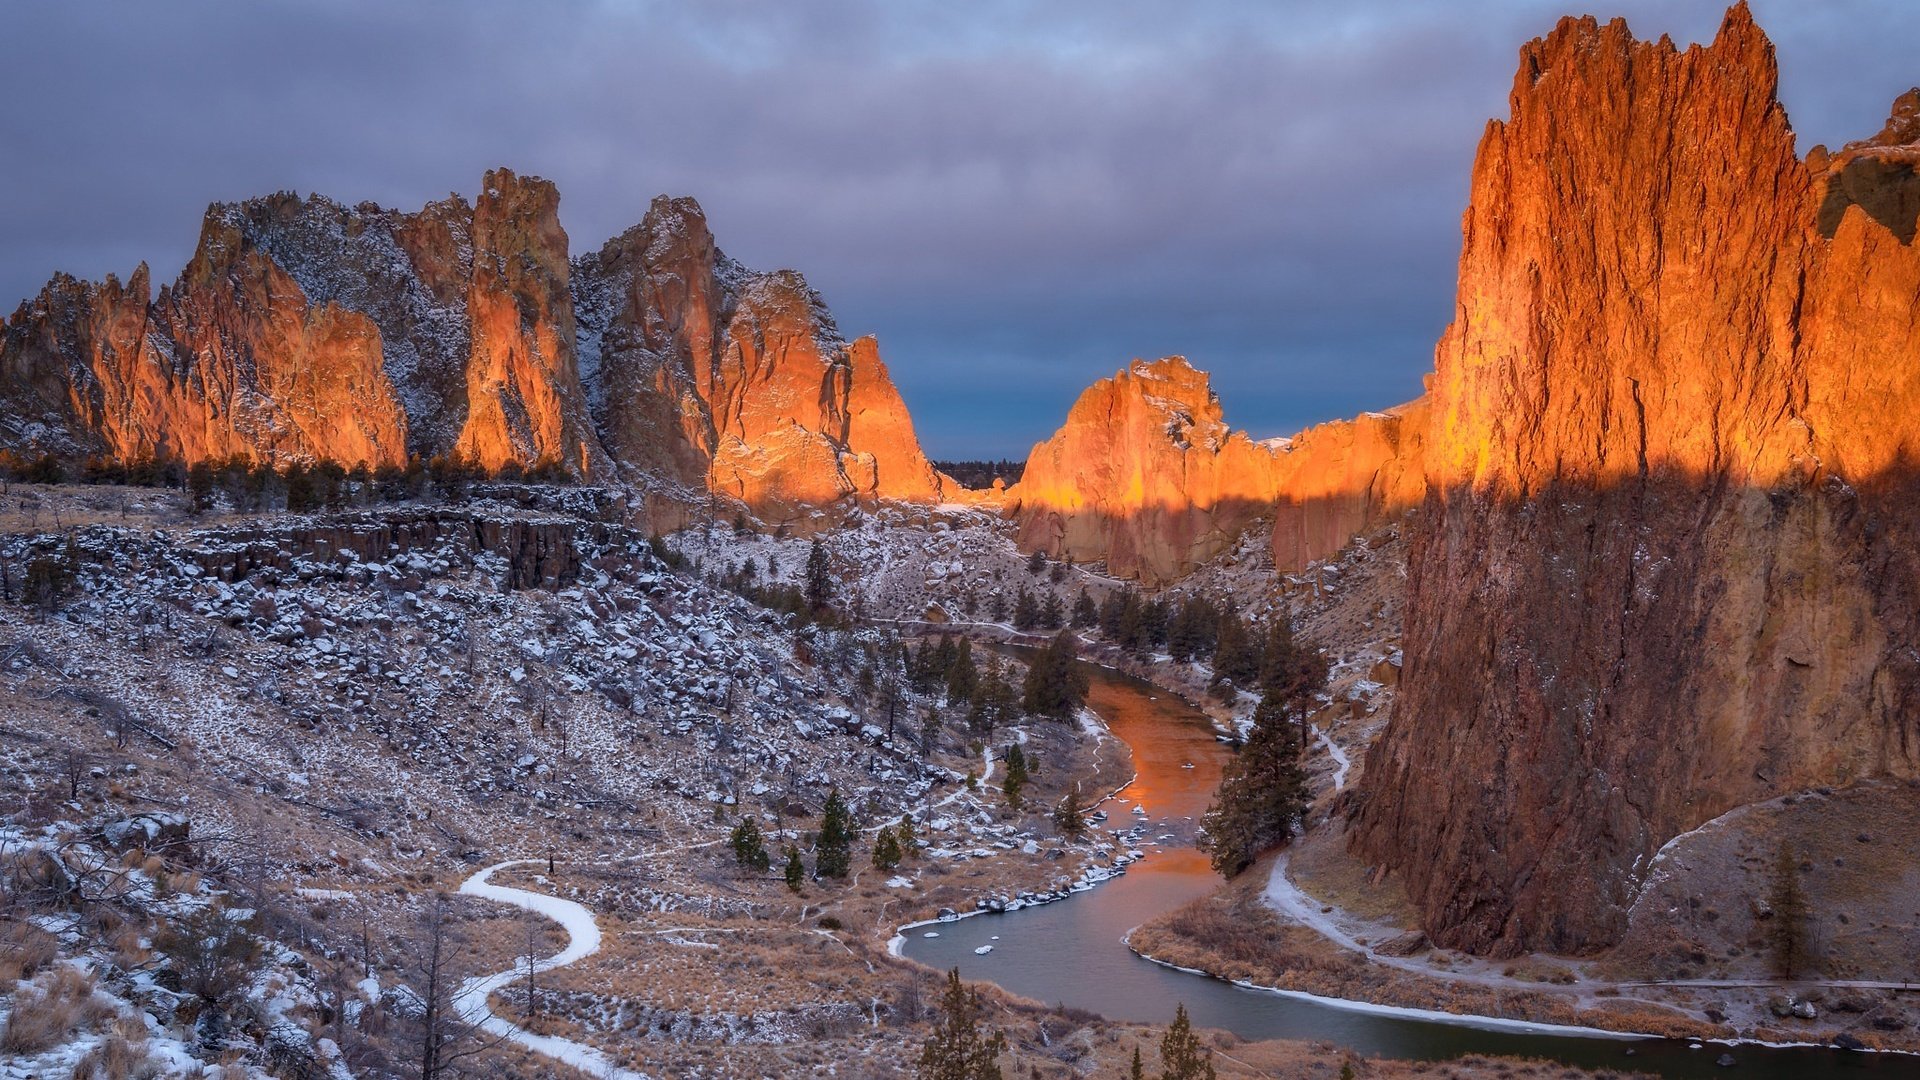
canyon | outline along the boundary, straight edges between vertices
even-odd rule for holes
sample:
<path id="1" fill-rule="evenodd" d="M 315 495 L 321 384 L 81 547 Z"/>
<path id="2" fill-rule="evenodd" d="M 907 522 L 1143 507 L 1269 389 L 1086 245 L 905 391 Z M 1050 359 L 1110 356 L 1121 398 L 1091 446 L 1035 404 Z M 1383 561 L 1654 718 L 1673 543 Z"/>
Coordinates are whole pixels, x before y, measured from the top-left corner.
<path id="1" fill-rule="evenodd" d="M 545 467 L 624 491 L 626 524 L 655 533 L 733 517 L 769 533 L 824 534 L 887 506 L 977 511 L 1005 521 L 1018 547 L 1155 588 L 1175 585 L 1259 531 L 1273 572 L 1291 576 L 1392 525 L 1409 543 L 1400 699 L 1348 803 L 1354 854 L 1404 884 L 1434 942 L 1478 953 L 1587 952 L 1617 941 L 1650 859 L 1668 840 L 1733 808 L 1801 789 L 1920 775 L 1920 570 L 1913 458 L 1920 452 L 1920 254 L 1920 90 L 1903 96 L 1876 137 L 1800 156 L 1777 92 L 1773 47 L 1741 4 L 1708 46 L 1636 41 L 1624 23 L 1571 18 L 1522 50 L 1507 119 L 1488 124 L 1473 167 L 1455 307 L 1422 397 L 1274 440 L 1231 429 L 1207 376 L 1180 357 L 1137 361 L 1088 388 L 1007 489 L 969 491 L 932 466 L 873 337 L 848 338 L 800 273 L 754 271 L 725 256 L 693 199 L 656 197 L 640 222 L 594 251 L 573 255 L 552 183 L 494 169 L 472 202 L 455 195 L 411 213 L 283 193 L 208 209 L 195 253 L 178 279 L 155 290 L 148 268 L 97 284 L 59 275 L 0 327 L 0 446 L 16 459 L 313 462 L 398 468 L 415 459 L 461 459 L 494 473 Z"/>

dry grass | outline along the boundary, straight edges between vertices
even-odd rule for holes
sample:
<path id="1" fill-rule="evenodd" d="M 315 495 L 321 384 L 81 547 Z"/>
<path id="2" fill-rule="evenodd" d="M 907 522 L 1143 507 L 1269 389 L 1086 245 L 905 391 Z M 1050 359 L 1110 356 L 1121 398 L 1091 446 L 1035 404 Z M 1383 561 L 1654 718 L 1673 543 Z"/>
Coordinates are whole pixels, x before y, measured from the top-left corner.
<path id="1" fill-rule="evenodd" d="M 23 1055 L 35 1054 L 64 1040 L 80 1029 L 93 1026 L 111 1014 L 109 1008 L 94 998 L 92 978 L 71 967 L 59 967 L 16 989 L 14 1008 L 0 1032 L 0 1053 Z"/>
<path id="2" fill-rule="evenodd" d="M 57 952 L 57 941 L 50 935 L 27 922 L 5 922 L 0 927 L 0 986 L 10 986 L 18 980 L 30 978 L 53 961 Z"/>
<path id="3" fill-rule="evenodd" d="M 71 1075 L 74 1080 L 149 1080 L 161 1074 L 162 1068 L 150 1058 L 146 1049 L 147 1036 L 143 1024 L 131 1017 L 120 1017 L 106 1037 L 77 1062 Z"/>

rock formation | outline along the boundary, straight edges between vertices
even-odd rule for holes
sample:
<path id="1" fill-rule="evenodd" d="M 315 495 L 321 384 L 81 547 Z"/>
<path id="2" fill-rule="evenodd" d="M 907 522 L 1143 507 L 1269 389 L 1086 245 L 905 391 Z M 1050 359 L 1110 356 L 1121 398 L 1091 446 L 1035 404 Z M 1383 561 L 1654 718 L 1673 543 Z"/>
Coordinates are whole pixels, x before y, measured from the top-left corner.
<path id="1" fill-rule="evenodd" d="M 472 460 L 489 470 L 551 462 L 584 479 L 622 476 L 683 509 L 729 495 L 769 524 L 831 523 L 851 507 L 880 500 L 939 501 L 944 487 L 918 447 L 907 413 L 872 340 L 844 341 L 821 299 L 797 273 L 754 273 L 720 254 L 693 200 L 658 198 L 640 225 L 572 264 L 553 184 L 500 169 L 488 173 L 474 205 L 455 195 L 412 214 L 284 194 L 209 209 L 196 255 L 178 283 L 152 298 L 144 266 L 128 284 L 93 285 L 62 276 L 0 328 L 0 448 L 28 456 L 197 459 L 233 457 L 387 465 L 444 454 Z"/>
<path id="2" fill-rule="evenodd" d="M 1335 554 L 1355 537 L 1371 532 L 1422 503 L 1426 489 L 1424 455 L 1428 414 L 1424 397 L 1390 410 L 1318 425 L 1278 445 L 1273 540 L 1274 567 L 1281 572 L 1295 571 Z"/>
<path id="3" fill-rule="evenodd" d="M 1464 229 L 1456 318 L 1438 346 L 1425 451 L 1429 495 L 1413 537 L 1401 705 L 1368 760 L 1353 836 L 1356 851 L 1402 876 L 1436 942 L 1480 951 L 1581 950 L 1613 941 L 1650 855 L 1666 840 L 1735 806 L 1809 786 L 1920 773 L 1920 421 L 1920 251 L 1913 247 L 1916 97 L 1904 98 L 1879 139 L 1800 160 L 1776 93 L 1774 51 L 1743 5 L 1731 10 L 1711 46 L 1636 42 L 1623 24 L 1571 18 L 1522 50 L 1508 121 L 1490 123 L 1479 148 Z"/>
<path id="4" fill-rule="evenodd" d="M 943 487 L 920 449 L 905 407 L 870 337 L 846 343 L 819 295 L 796 272 L 751 272 L 717 250 L 700 207 L 690 199 L 656 199 L 641 224 L 580 261 L 574 270 L 580 297 L 580 354 L 591 359 L 597 424 L 614 456 L 638 475 L 731 496 L 767 522 L 798 525 L 832 520 L 850 504 L 880 500 L 935 502 Z"/>
<path id="5" fill-rule="evenodd" d="M 1170 580 L 1229 547 L 1255 519 L 1272 508 L 1277 488 L 1275 450 L 1228 429 L 1207 377 L 1178 356 L 1150 362 L 1140 361 L 1083 392 L 1057 434 L 1032 449 L 1021 481 L 1005 491 L 1008 510 L 1017 517 L 1019 547 L 1083 561 L 1104 560 L 1112 574 L 1158 583 Z"/>

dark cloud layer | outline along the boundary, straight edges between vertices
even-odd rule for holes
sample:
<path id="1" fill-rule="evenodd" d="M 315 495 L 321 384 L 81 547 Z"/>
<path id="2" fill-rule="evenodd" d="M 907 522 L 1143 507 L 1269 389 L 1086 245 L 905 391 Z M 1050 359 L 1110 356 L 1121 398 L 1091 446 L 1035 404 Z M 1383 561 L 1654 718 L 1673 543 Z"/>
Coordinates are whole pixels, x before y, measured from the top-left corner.
<path id="1" fill-rule="evenodd" d="M 7 51 L 0 73 L 0 302 L 31 295 L 55 268 L 94 278 L 148 261 L 167 278 L 186 260 L 206 202 L 289 189 L 413 208 L 452 189 L 470 193 L 496 163 L 555 179 L 576 251 L 630 226 L 658 191 L 697 195 L 729 252 L 756 266 L 797 266 L 825 293 L 848 333 L 876 332 L 933 454 L 1018 454 L 1052 429 L 1080 387 L 1135 357 L 1181 352 L 1215 373 L 1232 421 L 1265 436 L 1414 396 L 1450 307 L 1468 168 L 1485 119 L 1504 113 L 1518 45 L 1552 27 L 1567 0 L 1390 3 L 898 2 L 529 3 L 207 2 L 73 4 L 28 0 L 0 11 Z M 1780 47 L 1784 97 L 1804 147 L 1876 132 L 1894 95 L 1919 80 L 1920 6 L 1899 0 L 1755 0 L 1755 13 Z M 1626 15 L 1639 35 L 1710 40 L 1725 7 L 1719 0 L 1608 0 L 1596 15 Z"/>

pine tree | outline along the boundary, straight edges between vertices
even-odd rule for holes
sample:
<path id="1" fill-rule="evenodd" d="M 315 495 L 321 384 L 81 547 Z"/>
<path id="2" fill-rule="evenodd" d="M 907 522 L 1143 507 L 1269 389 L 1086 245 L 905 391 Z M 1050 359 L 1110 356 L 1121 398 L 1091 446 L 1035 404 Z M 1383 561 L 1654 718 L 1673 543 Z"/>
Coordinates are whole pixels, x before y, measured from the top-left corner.
<path id="1" fill-rule="evenodd" d="M 765 848 L 757 822 L 752 814 L 745 814 L 730 834 L 729 843 L 740 866 L 763 872 L 770 868 L 770 857 Z"/>
<path id="2" fill-rule="evenodd" d="M 948 704 L 955 704 L 972 700 L 979 682 L 979 673 L 973 659 L 970 642 L 963 637 L 959 642 L 953 659 L 946 672 L 946 691 Z"/>
<path id="3" fill-rule="evenodd" d="M 1053 820 L 1062 833 L 1070 839 L 1078 839 L 1086 833 L 1085 809 L 1082 802 L 1078 783 L 1073 783 L 1056 808 Z"/>
<path id="4" fill-rule="evenodd" d="M 1141 1053 L 1137 1044 L 1134 1049 L 1128 1076 L 1130 1080 L 1145 1080 L 1144 1068 Z"/>
<path id="5" fill-rule="evenodd" d="M 902 859 L 902 850 L 894 829 L 888 827 L 880 830 L 874 844 L 871 858 L 872 864 L 876 869 L 890 870 L 898 866 Z"/>
<path id="6" fill-rule="evenodd" d="M 1013 625 L 1016 630 L 1027 630 L 1033 628 L 1040 620 L 1040 608 L 1032 592 L 1023 586 L 1018 593 L 1014 608 Z"/>
<path id="7" fill-rule="evenodd" d="M 1099 620 L 1098 610 L 1089 592 L 1084 587 L 1073 605 L 1070 622 L 1074 629 L 1085 629 L 1093 627 Z"/>
<path id="8" fill-rule="evenodd" d="M 1283 701 L 1275 695 L 1268 695 L 1255 710 L 1253 728 L 1243 749 L 1226 767 L 1214 801 L 1203 817 L 1206 844 L 1214 869 L 1229 879 L 1244 871 L 1263 850 L 1290 842 L 1294 823 L 1304 812 L 1307 801 L 1306 777 L 1300 765 L 1300 742 Z"/>
<path id="9" fill-rule="evenodd" d="M 1048 630 L 1059 630 L 1065 621 L 1065 613 L 1058 595 L 1049 589 L 1040 606 L 1038 621 L 1041 627 Z"/>
<path id="10" fill-rule="evenodd" d="M 1237 688 L 1253 689 L 1260 674 L 1262 651 L 1234 606 L 1230 602 L 1221 613 L 1217 631 L 1214 655 L 1214 670 L 1217 678 Z"/>
<path id="11" fill-rule="evenodd" d="M 825 610 L 833 600 L 834 586 L 828 556 L 824 546 L 817 537 L 811 544 L 805 568 L 804 597 L 809 608 L 816 612 Z"/>
<path id="12" fill-rule="evenodd" d="M 1071 631 L 1063 630 L 1035 655 L 1029 667 L 1023 687 L 1022 705 L 1029 714 L 1063 720 L 1072 718 L 1083 703 L 1089 686 L 1087 676 L 1079 665 L 1077 647 Z"/>
<path id="13" fill-rule="evenodd" d="M 1781 840 L 1777 851 L 1770 901 L 1773 912 L 1769 936 L 1777 975 L 1783 979 L 1793 979 L 1803 971 L 1809 958 L 1806 938 L 1807 906 L 1799 881 L 1798 857 L 1790 841 Z"/>
<path id="14" fill-rule="evenodd" d="M 1047 564 L 1044 552 L 1036 549 L 1031 555 L 1027 563 L 1027 573 L 1038 576 L 1045 569 Z"/>
<path id="15" fill-rule="evenodd" d="M 909 816 L 903 814 L 895 826 L 895 832 L 903 859 L 914 857 L 920 850 L 921 844 L 917 837 L 912 820 Z"/>
<path id="16" fill-rule="evenodd" d="M 983 1032 L 980 1024 L 983 1007 L 978 992 L 962 984 L 956 967 L 950 973 L 939 1009 L 940 1015 L 923 1049 L 918 1065 L 918 1080 L 1004 1080 L 996 1059 L 1007 1047 L 1005 1036 L 998 1032 Z"/>
<path id="17" fill-rule="evenodd" d="M 830 792 L 823 810 L 821 826 L 814 845 L 816 877 L 845 878 L 850 868 L 854 827 L 848 807 L 835 789 Z"/>
<path id="18" fill-rule="evenodd" d="M 212 493 L 214 486 L 214 470 L 211 461 L 203 459 L 194 463 L 187 473 L 187 487 L 189 496 L 188 509 L 190 514 L 197 516 L 210 507 Z"/>
<path id="19" fill-rule="evenodd" d="M 1022 792 L 1029 778 L 1025 754 L 1018 742 L 1009 745 L 1005 755 L 1006 767 L 1002 787 L 1009 805 L 1015 809 L 1020 809 L 1022 804 Z"/>
<path id="20" fill-rule="evenodd" d="M 1183 1003 L 1177 1006 L 1175 1020 L 1162 1039 L 1161 1048 L 1162 1067 L 1161 1080 L 1214 1080 L 1216 1073 L 1210 1059 L 1210 1052 L 1206 1050 L 1193 1030 Z"/>
<path id="21" fill-rule="evenodd" d="M 793 892 L 798 893 L 802 890 L 805 872 L 800 850 L 789 843 L 785 849 L 786 860 L 783 871 L 783 876 L 786 884 Z"/>

